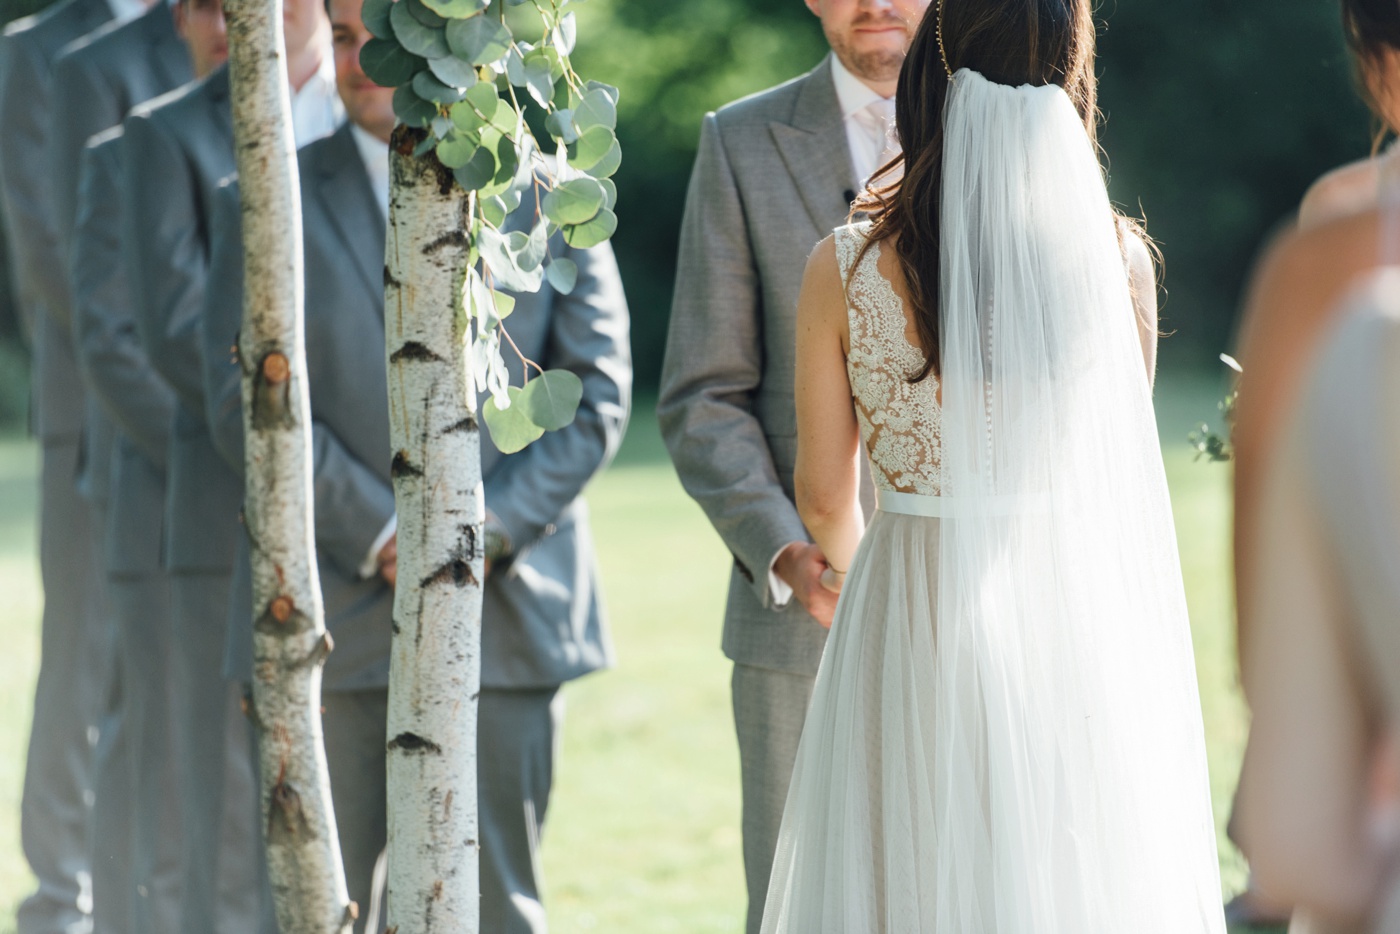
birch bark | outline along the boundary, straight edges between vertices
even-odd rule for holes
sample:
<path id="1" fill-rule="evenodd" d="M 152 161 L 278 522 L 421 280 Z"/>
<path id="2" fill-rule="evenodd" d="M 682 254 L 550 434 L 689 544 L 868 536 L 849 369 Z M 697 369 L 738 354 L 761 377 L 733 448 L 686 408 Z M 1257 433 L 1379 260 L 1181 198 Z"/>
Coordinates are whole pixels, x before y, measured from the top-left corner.
<path id="1" fill-rule="evenodd" d="M 240 338 L 246 447 L 246 523 L 252 546 L 254 652 L 253 717 L 258 731 L 262 825 L 279 928 L 285 934 L 348 934 L 358 910 L 348 897 L 331 797 L 320 710 L 322 666 L 332 644 L 326 629 L 315 554 L 312 492 L 310 408 L 303 340 L 303 270 L 300 201 L 284 50 L 282 0 L 227 0 L 224 6 L 229 37 L 231 93 L 245 253 L 244 319 Z"/>
<path id="2" fill-rule="evenodd" d="M 479 928 L 476 744 L 476 714 L 479 689 L 483 562 L 479 541 L 484 513 L 476 403 L 462 290 L 470 259 L 470 198 L 433 154 L 412 155 L 424 132 L 400 125 L 391 144 L 391 198 L 386 249 L 386 339 L 394 482 L 398 514 L 398 568 L 388 716 L 388 846 L 389 930 L 402 934 L 475 934 Z"/>

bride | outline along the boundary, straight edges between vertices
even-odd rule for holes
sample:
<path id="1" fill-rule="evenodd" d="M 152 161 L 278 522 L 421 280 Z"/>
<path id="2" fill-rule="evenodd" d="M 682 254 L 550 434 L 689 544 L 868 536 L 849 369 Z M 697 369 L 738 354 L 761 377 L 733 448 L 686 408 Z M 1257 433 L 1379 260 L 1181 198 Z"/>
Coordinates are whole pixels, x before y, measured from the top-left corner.
<path id="1" fill-rule="evenodd" d="M 844 585 L 798 753 L 764 917 L 764 934 L 1063 934 L 1224 932 L 1220 883 L 1189 626 L 1150 392 L 1153 319 L 1151 270 L 1130 277 L 1129 258 L 1146 250 L 1109 204 L 1095 144 L 1094 36 L 1090 0 L 947 0 L 924 20 L 900 77 L 896 121 L 905 156 L 885 170 L 904 179 L 866 196 L 872 220 L 842 228 L 817 247 L 807 270 L 798 312 L 798 503 L 808 527 Z M 856 492 L 862 439 L 878 485 L 879 509 L 865 530 Z"/>

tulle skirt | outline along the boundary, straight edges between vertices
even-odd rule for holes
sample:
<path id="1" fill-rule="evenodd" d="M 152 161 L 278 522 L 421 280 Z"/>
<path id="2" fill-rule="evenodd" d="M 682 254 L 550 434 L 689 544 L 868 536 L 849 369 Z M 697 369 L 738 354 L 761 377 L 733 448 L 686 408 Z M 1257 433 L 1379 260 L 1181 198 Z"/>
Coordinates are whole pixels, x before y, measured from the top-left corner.
<path id="1" fill-rule="evenodd" d="M 762 927 L 764 934 L 1085 934 L 1223 932 L 1218 871 L 1203 758 L 1166 748 L 1136 769 L 1123 767 L 1108 749 L 1118 725 L 1108 707 L 1112 689 L 1133 690 L 1133 671 L 1097 679 L 1095 646 L 1078 644 L 1084 632 L 1043 632 L 1031 622 L 1014 640 L 939 626 L 940 524 L 957 520 L 892 513 L 881 508 L 866 530 L 839 602 L 804 729 L 785 812 Z"/>

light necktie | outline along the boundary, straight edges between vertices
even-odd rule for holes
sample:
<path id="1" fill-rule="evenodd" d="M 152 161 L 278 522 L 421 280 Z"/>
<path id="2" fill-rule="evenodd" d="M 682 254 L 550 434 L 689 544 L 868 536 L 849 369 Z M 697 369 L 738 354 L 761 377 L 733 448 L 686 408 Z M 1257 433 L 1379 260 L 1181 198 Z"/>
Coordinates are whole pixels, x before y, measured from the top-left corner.
<path id="1" fill-rule="evenodd" d="M 861 123 L 869 135 L 876 158 L 872 172 L 877 170 L 901 152 L 897 139 L 894 122 L 895 112 L 895 103 L 893 99 L 879 98 L 866 105 L 861 112 L 862 116 Z"/>

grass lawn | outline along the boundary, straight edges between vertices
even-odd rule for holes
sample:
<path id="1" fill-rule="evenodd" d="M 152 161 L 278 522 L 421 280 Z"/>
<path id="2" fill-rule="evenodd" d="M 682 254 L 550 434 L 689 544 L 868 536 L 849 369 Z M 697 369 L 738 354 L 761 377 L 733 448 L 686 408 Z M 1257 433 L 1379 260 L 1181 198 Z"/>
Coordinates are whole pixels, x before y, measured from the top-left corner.
<path id="1" fill-rule="evenodd" d="M 718 650 L 728 556 L 699 511 L 683 494 L 661 446 L 648 400 L 643 400 L 618 462 L 589 492 L 620 667 L 569 686 L 563 750 L 543 849 L 551 929 L 558 933 L 740 932 L 744 905 L 739 827 L 738 766 L 729 707 L 729 666 Z M 1234 674 L 1232 595 L 1228 574 L 1228 469 L 1193 461 L 1184 439 L 1195 420 L 1213 413 L 1219 390 L 1213 378 L 1163 377 L 1158 405 L 1196 643 L 1217 823 L 1224 828 L 1247 725 Z M 0 671 L 0 905 L 16 905 L 31 883 L 19 852 L 18 803 L 33 681 L 37 667 L 39 599 L 34 530 L 36 452 L 31 443 L 14 439 L 0 443 L 0 643 L 6 646 Z M 1228 893 L 1243 886 L 1243 864 L 1221 833 L 1223 883 Z M 12 912 L 0 921 L 0 934 L 12 932 Z"/>

